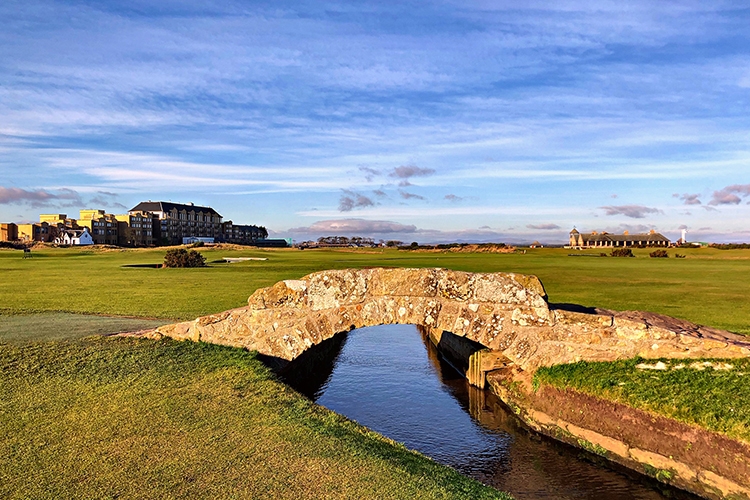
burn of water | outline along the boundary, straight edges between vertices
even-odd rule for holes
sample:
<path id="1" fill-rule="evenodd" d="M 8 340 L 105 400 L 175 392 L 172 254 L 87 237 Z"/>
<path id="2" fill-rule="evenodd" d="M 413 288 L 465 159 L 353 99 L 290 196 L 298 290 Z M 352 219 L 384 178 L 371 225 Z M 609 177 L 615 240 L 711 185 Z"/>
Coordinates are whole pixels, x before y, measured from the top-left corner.
<path id="1" fill-rule="evenodd" d="M 360 329 L 339 335 L 306 353 L 285 370 L 283 377 L 293 387 L 318 403 L 486 484 L 511 493 L 519 500 L 548 498 L 606 500 L 696 499 L 692 495 L 668 488 L 653 480 L 610 464 L 599 457 L 540 436 L 524 428 L 492 393 L 469 386 L 463 377 L 444 360 L 433 345 L 412 325 L 389 325 Z"/>

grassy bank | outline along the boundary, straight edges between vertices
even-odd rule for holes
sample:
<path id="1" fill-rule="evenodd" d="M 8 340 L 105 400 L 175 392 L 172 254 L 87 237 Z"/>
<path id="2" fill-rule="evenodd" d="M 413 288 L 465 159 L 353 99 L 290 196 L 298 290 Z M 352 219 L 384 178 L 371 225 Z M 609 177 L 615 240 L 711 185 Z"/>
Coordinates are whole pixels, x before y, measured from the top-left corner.
<path id="1" fill-rule="evenodd" d="M 503 498 L 507 497 L 315 405 L 275 380 L 250 352 L 202 343 L 101 338 L 18 346 L 0 345 L 0 498 Z"/>
<path id="2" fill-rule="evenodd" d="M 685 259 L 648 259 L 649 249 L 635 249 L 636 258 L 571 257 L 570 254 L 599 255 L 594 251 L 579 252 L 561 249 L 532 249 L 523 254 L 479 254 L 410 252 L 391 250 L 220 250 L 201 249 L 209 262 L 226 257 L 267 257 L 268 261 L 254 261 L 231 264 L 214 264 L 204 269 L 162 269 L 121 267 L 126 265 L 161 263 L 164 249 L 125 251 L 93 251 L 89 249 L 53 249 L 35 250 L 33 259 L 22 259 L 20 251 L 0 250 L 0 271 L 5 281 L 0 290 L 0 313 L 11 314 L 46 311 L 123 315 L 184 320 L 244 305 L 252 291 L 284 279 L 292 279 L 323 269 L 372 266 L 439 267 L 478 272 L 518 272 L 540 276 L 552 302 L 565 302 L 622 310 L 635 309 L 657 312 L 720 328 L 750 334 L 750 281 L 746 277 L 750 262 L 750 250 L 686 249 L 679 252 L 688 255 Z"/>
<path id="3" fill-rule="evenodd" d="M 535 384 L 545 383 L 561 388 L 570 388 L 589 394 L 615 401 L 740 439 L 750 443 L 750 384 L 750 359 L 725 360 L 653 360 L 632 359 L 614 362 L 582 362 L 539 369 L 535 375 Z"/>

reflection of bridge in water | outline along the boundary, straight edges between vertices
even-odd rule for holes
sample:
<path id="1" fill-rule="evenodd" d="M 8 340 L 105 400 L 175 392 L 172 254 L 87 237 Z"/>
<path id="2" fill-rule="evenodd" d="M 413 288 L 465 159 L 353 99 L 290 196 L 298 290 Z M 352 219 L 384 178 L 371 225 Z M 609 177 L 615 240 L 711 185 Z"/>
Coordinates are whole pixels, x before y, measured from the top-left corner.
<path id="1" fill-rule="evenodd" d="M 346 416 L 487 484 L 512 493 L 518 500 L 544 498 L 566 499 L 663 499 L 660 490 L 665 486 L 623 469 L 613 468 L 597 457 L 530 432 L 491 392 L 468 385 L 464 377 L 449 363 L 423 331 L 421 336 L 411 324 L 359 329 L 337 336 L 307 351 L 284 370 L 282 376 L 293 387 L 318 403 Z M 695 498 L 675 490 L 670 490 L 671 498 Z"/>

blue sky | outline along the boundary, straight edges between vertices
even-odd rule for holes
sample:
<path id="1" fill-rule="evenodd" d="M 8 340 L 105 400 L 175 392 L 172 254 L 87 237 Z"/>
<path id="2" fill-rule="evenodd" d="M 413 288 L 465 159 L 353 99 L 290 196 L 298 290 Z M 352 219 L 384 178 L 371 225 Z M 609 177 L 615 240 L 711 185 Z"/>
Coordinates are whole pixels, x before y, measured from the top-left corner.
<path id="1" fill-rule="evenodd" d="M 746 2 L 594 1 L 521 2 L 448 0 L 431 2 L 335 1 L 212 2 L 134 1 L 129 2 L 4 0 L 0 12 L 0 221 L 38 220 L 38 213 L 76 213 L 81 208 L 102 208 L 118 214 L 147 199 L 208 204 L 236 223 L 264 224 L 273 234 L 302 240 L 328 234 L 357 235 L 408 241 L 564 241 L 573 225 L 580 230 L 636 231 L 654 228 L 675 240 L 684 226 L 694 240 L 750 241 L 750 9 Z"/>

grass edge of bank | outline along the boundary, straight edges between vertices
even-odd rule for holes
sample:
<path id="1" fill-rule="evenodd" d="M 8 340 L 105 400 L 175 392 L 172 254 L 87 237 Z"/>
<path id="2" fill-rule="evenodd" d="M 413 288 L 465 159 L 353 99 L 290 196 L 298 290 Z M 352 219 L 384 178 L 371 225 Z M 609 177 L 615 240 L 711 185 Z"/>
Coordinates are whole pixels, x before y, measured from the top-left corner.
<path id="1" fill-rule="evenodd" d="M 750 400 L 750 359 L 702 359 L 698 360 L 662 359 L 647 359 L 637 358 L 608 362 L 580 362 L 540 368 L 534 375 L 534 387 L 545 384 L 562 389 L 570 389 L 626 405 L 725 435 L 750 444 L 750 406 L 741 403 Z M 661 362 L 665 369 L 638 368 L 637 365 L 654 367 Z"/>

